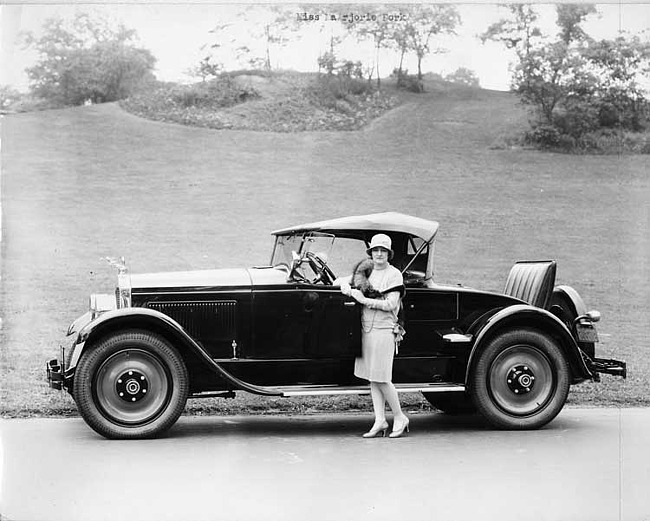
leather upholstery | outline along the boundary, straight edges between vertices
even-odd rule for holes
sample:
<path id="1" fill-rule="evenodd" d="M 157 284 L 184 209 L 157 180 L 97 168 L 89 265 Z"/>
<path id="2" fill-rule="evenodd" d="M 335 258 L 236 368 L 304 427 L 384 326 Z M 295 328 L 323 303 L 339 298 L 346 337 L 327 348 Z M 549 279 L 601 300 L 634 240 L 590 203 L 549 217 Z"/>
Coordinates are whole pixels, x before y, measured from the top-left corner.
<path id="1" fill-rule="evenodd" d="M 504 293 L 524 301 L 534 306 L 542 308 L 547 308 L 550 302 L 555 282 L 556 270 L 556 262 L 552 260 L 547 261 L 520 261 L 515 263 L 510 272 L 507 279 Z"/>

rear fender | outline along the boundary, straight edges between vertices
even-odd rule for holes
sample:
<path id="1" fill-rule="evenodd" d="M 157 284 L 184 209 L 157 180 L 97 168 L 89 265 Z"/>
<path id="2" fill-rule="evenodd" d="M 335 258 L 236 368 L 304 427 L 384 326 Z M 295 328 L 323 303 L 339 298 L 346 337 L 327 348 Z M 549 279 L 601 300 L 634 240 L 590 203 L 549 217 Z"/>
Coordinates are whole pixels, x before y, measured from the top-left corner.
<path id="1" fill-rule="evenodd" d="M 575 316 L 580 316 L 585 314 L 588 310 L 583 300 L 577 291 L 572 287 L 564 285 L 560 285 L 555 287 L 553 291 L 553 297 L 565 297 L 562 299 L 570 305 Z"/>
<path id="2" fill-rule="evenodd" d="M 72 371 L 85 350 L 91 349 L 93 344 L 107 334 L 120 330 L 131 329 L 143 329 L 160 334 L 166 338 L 176 347 L 187 363 L 188 350 L 193 360 L 197 361 L 232 385 L 236 389 L 241 389 L 258 394 L 273 395 L 279 395 L 279 393 L 248 384 L 235 377 L 226 371 L 209 356 L 185 331 L 180 324 L 168 316 L 156 310 L 138 307 L 130 307 L 111 311 L 104 313 L 80 330 L 71 362 L 70 367 Z"/>
<path id="3" fill-rule="evenodd" d="M 474 345 L 470 354 L 465 377 L 465 384 L 469 385 L 470 375 L 478 358 L 478 355 L 493 338 L 504 331 L 515 328 L 529 328 L 538 330 L 553 337 L 563 351 L 569 364 L 572 375 L 572 383 L 577 383 L 584 380 L 594 378 L 585 364 L 579 348 L 570 332 L 561 320 L 546 310 L 525 304 L 506 307 L 496 312 L 481 324 L 479 329 L 473 333 L 475 337 Z"/>

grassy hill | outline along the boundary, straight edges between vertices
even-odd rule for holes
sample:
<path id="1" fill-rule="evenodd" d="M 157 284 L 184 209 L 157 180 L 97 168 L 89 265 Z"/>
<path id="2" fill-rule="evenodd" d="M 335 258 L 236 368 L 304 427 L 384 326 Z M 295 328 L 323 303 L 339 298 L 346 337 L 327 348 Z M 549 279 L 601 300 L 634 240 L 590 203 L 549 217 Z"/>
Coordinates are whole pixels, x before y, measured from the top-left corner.
<path id="1" fill-rule="evenodd" d="M 392 210 L 441 221 L 435 278 L 440 282 L 460 282 L 483 289 L 502 290 L 510 264 L 519 259 L 553 258 L 558 260 L 558 283 L 574 285 L 589 305 L 602 311 L 600 355 L 629 361 L 630 375 L 626 382 L 606 376 L 601 384 L 585 384 L 572 388 L 570 403 L 584 405 L 650 405 L 650 365 L 643 349 L 649 345 L 650 248 L 648 210 L 650 191 L 647 162 L 642 156 L 573 156 L 502 147 L 501 142 L 525 123 L 525 115 L 511 94 L 440 86 L 420 95 L 405 96 L 399 105 L 357 131 L 263 132 L 199 128 L 142 119 L 112 104 L 4 116 L 2 123 L 2 192 L 3 198 L 1 403 L 5 415 L 74 413 L 71 398 L 47 389 L 44 379 L 45 360 L 55 357 L 69 323 L 86 309 L 88 293 L 112 291 L 115 273 L 99 258 L 124 254 L 134 272 L 246 266 L 269 262 L 272 230 L 297 223 L 358 213 Z M 190 411 L 307 410 L 334 407 L 371 409 L 367 398 L 270 400 L 241 395 L 233 401 L 190 401 Z M 429 407 L 417 394 L 409 397 L 408 410 Z"/>
<path id="2" fill-rule="evenodd" d="M 344 76 L 310 74 L 287 71 L 268 73 L 257 71 L 242 71 L 190 85 L 162 84 L 157 88 L 147 90 L 119 103 L 124 109 L 136 115 L 158 121 L 174 122 L 193 126 L 210 128 L 283 132 L 294 132 L 314 130 L 357 130 L 401 102 L 394 87 L 378 91 L 368 82 Z"/>

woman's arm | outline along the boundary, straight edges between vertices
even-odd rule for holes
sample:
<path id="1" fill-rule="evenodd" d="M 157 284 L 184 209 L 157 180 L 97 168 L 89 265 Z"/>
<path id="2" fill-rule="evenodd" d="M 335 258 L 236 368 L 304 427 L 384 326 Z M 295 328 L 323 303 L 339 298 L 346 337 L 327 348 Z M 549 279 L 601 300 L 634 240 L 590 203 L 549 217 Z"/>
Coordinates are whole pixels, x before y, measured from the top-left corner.
<path id="1" fill-rule="evenodd" d="M 399 308 L 400 294 L 398 291 L 392 291 L 384 296 L 386 297 L 382 299 L 372 299 L 364 296 L 360 290 L 351 290 L 351 296 L 361 304 L 372 309 L 376 309 L 388 312 L 395 311 Z"/>

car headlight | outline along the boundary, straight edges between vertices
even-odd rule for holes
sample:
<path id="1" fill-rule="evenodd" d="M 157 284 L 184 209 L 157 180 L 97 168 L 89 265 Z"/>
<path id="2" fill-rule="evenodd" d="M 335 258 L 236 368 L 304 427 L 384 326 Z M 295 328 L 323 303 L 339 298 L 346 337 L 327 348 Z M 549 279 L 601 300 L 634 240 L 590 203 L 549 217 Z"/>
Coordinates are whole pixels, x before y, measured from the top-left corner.
<path id="1" fill-rule="evenodd" d="M 131 282 L 130 275 L 126 268 L 118 270 L 118 284 L 116 292 L 117 307 L 122 308 L 131 307 Z"/>
<path id="2" fill-rule="evenodd" d="M 89 301 L 89 311 L 93 320 L 102 313 L 116 309 L 117 309 L 117 304 L 115 296 L 110 294 L 91 294 Z"/>

